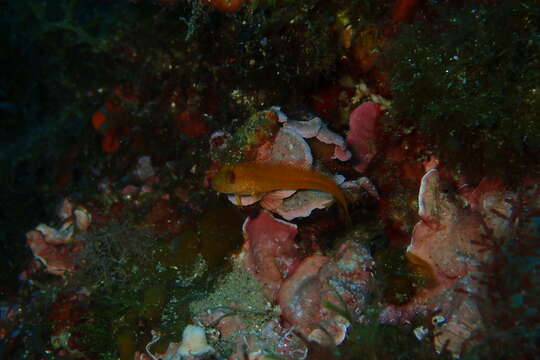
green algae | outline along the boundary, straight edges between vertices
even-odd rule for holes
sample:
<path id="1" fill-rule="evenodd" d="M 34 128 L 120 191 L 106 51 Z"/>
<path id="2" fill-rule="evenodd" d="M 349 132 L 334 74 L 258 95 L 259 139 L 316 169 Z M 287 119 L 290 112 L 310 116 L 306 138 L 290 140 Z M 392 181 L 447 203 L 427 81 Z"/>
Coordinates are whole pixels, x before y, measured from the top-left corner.
<path id="1" fill-rule="evenodd" d="M 397 326 L 382 324 L 379 321 L 380 309 L 376 304 L 372 304 L 365 313 L 363 322 L 352 322 L 348 335 L 344 343 L 335 349 L 336 358 L 345 360 L 364 359 L 432 359 L 436 356 L 441 359 L 450 359 L 443 354 L 436 355 L 429 341 L 419 341 L 413 334 L 414 327 L 425 322 L 421 319 L 416 319 L 412 324 Z"/>
<path id="2" fill-rule="evenodd" d="M 489 296 L 478 300 L 482 321 L 488 330 L 481 339 L 464 354 L 463 358 L 469 360 L 492 358 L 501 358 L 501 354 L 508 354 L 510 349 L 513 358 L 535 358 L 540 352 L 540 305 L 538 301 L 540 297 L 540 279 L 539 275 L 540 257 L 540 232 L 538 228 L 530 228 L 531 222 L 540 223 L 537 200 L 540 193 L 540 185 L 532 183 L 527 187 L 521 188 L 516 198 L 510 201 L 516 219 L 513 223 L 512 229 L 507 236 L 497 239 L 491 234 L 486 235 L 485 244 L 493 254 L 493 259 L 489 262 L 482 265 L 480 279 L 487 287 Z"/>
<path id="3" fill-rule="evenodd" d="M 464 5 L 433 3 L 410 25 L 403 25 L 385 54 L 387 65 L 390 70 L 394 109 L 401 123 L 418 129 L 449 168 L 456 168 L 472 179 L 477 180 L 483 176 L 497 176 L 509 181 L 515 181 L 527 174 L 538 171 L 540 144 L 540 105 L 537 86 L 540 79 L 539 33 L 540 7 L 537 1 L 525 1 L 518 3 L 499 1 L 489 5 L 473 2 Z"/>
<path id="4" fill-rule="evenodd" d="M 160 285 L 158 274 L 156 270 L 159 256 L 167 249 L 159 244 L 161 235 L 143 226 L 136 226 L 129 223 L 113 224 L 115 223 L 90 229 L 83 237 L 85 246 L 78 256 L 80 267 L 76 273 L 67 280 L 66 288 L 75 290 L 82 288 L 89 291 L 88 300 L 91 306 L 88 312 L 83 315 L 83 322 L 76 329 L 84 335 L 81 343 L 88 348 L 87 352 L 102 360 L 119 353 L 122 359 L 132 358 L 133 352 L 143 346 L 146 340 L 146 329 L 144 324 L 159 324 L 162 307 L 166 300 L 166 285 Z"/>
<path id="5" fill-rule="evenodd" d="M 263 324 L 263 322 L 271 318 L 273 307 L 264 296 L 260 283 L 242 267 L 244 266 L 237 263 L 229 273 L 221 277 L 210 294 L 201 300 L 193 302 L 189 306 L 191 313 L 195 316 L 219 309 L 229 309 L 232 313 L 241 314 L 243 319 L 247 321 L 249 327 L 254 328 Z"/>
<path id="6" fill-rule="evenodd" d="M 218 319 L 223 319 L 229 317 L 240 316 L 243 326 L 242 328 L 224 337 L 212 340 L 213 346 L 218 350 L 221 355 L 230 354 L 236 350 L 236 343 L 234 339 L 240 335 L 246 335 L 250 334 L 259 337 L 263 326 L 266 322 L 277 316 L 279 312 L 265 297 L 260 282 L 256 279 L 244 269 L 242 264 L 234 264 L 231 272 L 221 277 L 218 281 L 213 289 L 204 297 L 196 301 L 190 303 L 189 308 L 193 317 L 200 317 L 210 313 L 221 313 L 224 315 Z M 210 323 L 210 327 L 215 326 L 215 323 Z M 260 343 L 263 347 L 268 345 Z"/>
<path id="7" fill-rule="evenodd" d="M 121 284 L 128 284 L 138 277 L 145 277 L 151 268 L 156 257 L 162 249 L 158 246 L 159 235 L 146 226 L 136 226 L 129 223 L 111 223 L 111 224 L 91 228 L 89 232 L 81 235 L 81 239 L 85 245 L 77 257 L 77 263 L 81 264 L 77 272 L 69 279 L 70 287 L 84 286 L 91 291 L 97 288 L 102 290 L 114 288 Z"/>
<path id="8" fill-rule="evenodd" d="M 212 283 L 216 273 L 221 273 L 229 268 L 227 261 L 228 254 L 239 247 L 241 240 L 241 218 L 235 208 L 217 198 L 207 204 L 207 211 L 192 227 L 188 227 L 168 244 L 163 241 L 168 236 L 152 231 L 150 227 L 135 226 L 127 223 L 104 226 L 92 230 L 84 236 L 85 247 L 79 256 L 80 269 L 69 281 L 69 287 L 76 289 L 82 287 L 90 290 L 91 311 L 85 315 L 86 323 L 81 325 L 80 330 L 85 333 L 84 343 L 92 354 L 120 354 L 121 358 L 131 357 L 135 349 L 141 349 L 148 341 L 149 329 L 160 329 L 165 335 L 156 348 L 160 349 L 169 341 L 178 341 L 182 330 L 190 321 L 188 306 L 190 302 L 205 296 Z"/>
<path id="9" fill-rule="evenodd" d="M 263 110 L 253 114 L 239 127 L 235 131 L 229 144 L 221 151 L 216 152 L 212 154 L 213 159 L 227 164 L 234 163 L 245 160 L 247 156 L 252 156 L 255 149 L 273 138 L 279 129 L 278 117 L 275 111 L 271 110 Z"/>

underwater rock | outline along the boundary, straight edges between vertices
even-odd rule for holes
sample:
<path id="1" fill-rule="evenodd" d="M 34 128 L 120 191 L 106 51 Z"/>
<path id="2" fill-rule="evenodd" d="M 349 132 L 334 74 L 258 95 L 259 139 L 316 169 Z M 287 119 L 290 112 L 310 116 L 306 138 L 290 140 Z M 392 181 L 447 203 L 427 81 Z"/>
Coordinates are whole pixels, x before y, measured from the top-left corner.
<path id="1" fill-rule="evenodd" d="M 247 326 L 245 322 L 240 315 L 236 314 L 232 314 L 227 316 L 223 316 L 216 325 L 216 329 L 220 332 L 220 336 L 224 338 L 235 340 L 232 336 L 236 333 L 245 329 Z"/>
<path id="2" fill-rule="evenodd" d="M 90 227 L 92 220 L 92 216 L 90 212 L 86 209 L 82 207 L 78 207 L 78 208 L 74 210 L 73 214 L 75 218 L 75 222 L 76 228 L 80 230 L 85 231 Z"/>
<path id="3" fill-rule="evenodd" d="M 512 225 L 513 205 L 517 199 L 517 193 L 506 190 L 500 180 L 495 180 L 483 178 L 475 188 L 463 193 L 462 197 L 471 205 L 472 209 L 480 213 L 485 223 L 495 237 L 499 239 L 508 235 Z"/>
<path id="4" fill-rule="evenodd" d="M 375 263 L 367 248 L 354 241 L 346 241 L 338 247 L 337 251 L 327 263 L 325 263 L 320 272 L 320 279 L 322 284 L 323 300 L 323 304 L 331 304 L 348 312 L 353 320 L 360 321 L 362 315 L 364 311 L 368 293 L 368 282 L 373 276 L 373 271 Z M 325 306 L 324 311 L 326 317 L 330 316 L 334 317 L 337 315 Z"/>
<path id="5" fill-rule="evenodd" d="M 468 287 L 470 293 L 459 296 L 450 296 L 451 302 L 451 304 L 446 303 L 444 314 L 447 316 L 439 315 L 437 316 L 443 320 L 439 322 L 433 321 L 434 329 L 434 344 L 435 350 L 439 353 L 446 350 L 455 356 L 459 356 L 463 351 L 466 346 L 469 346 L 478 341 L 478 336 L 485 327 L 482 316 L 479 309 L 477 298 L 480 294 L 474 292 Z"/>
<path id="6" fill-rule="evenodd" d="M 321 320 L 321 299 L 320 294 L 321 284 L 319 278 L 319 270 L 327 260 L 326 256 L 316 254 L 304 259 L 292 275 L 284 281 L 279 291 L 277 299 L 282 311 L 282 316 L 286 327 L 295 327 L 306 337 L 317 327 L 317 323 Z"/>
<path id="7" fill-rule="evenodd" d="M 491 230 L 494 237 L 500 239 L 508 236 L 512 228 L 512 204 L 517 198 L 516 193 L 508 191 L 493 191 L 495 192 L 484 193 L 479 200 L 479 211 L 487 227 Z"/>
<path id="8" fill-rule="evenodd" d="M 45 271 L 51 274 L 56 275 L 63 276 L 67 273 L 74 271 L 75 269 L 74 255 L 82 249 L 82 244 L 77 242 L 73 244 L 66 244 L 50 243 L 46 241 L 46 237 L 39 231 L 34 230 L 26 233 L 26 241 L 36 259 L 40 260 L 45 266 Z"/>
<path id="9" fill-rule="evenodd" d="M 337 159 L 341 161 L 346 161 L 350 159 L 352 155 L 350 151 L 346 147 L 346 143 L 344 138 L 340 135 L 330 130 L 327 126 L 323 124 L 316 138 L 320 141 L 326 144 L 335 145 L 334 150 L 333 159 Z"/>
<path id="10" fill-rule="evenodd" d="M 70 243 L 73 239 L 74 228 L 70 222 L 66 222 L 60 230 L 55 229 L 45 224 L 39 224 L 35 229 L 40 232 L 43 236 L 45 241 L 49 244 L 55 245 L 66 244 Z"/>
<path id="11" fill-rule="evenodd" d="M 294 239 L 297 234 L 298 230 L 296 225 L 274 218 L 269 212 L 262 210 L 256 218 L 247 218 L 243 225 L 245 261 L 245 267 L 252 275 L 261 281 L 266 297 L 272 301 L 276 298 L 277 292 L 281 286 L 282 281 L 290 275 L 301 259 L 299 248 Z"/>
<path id="12" fill-rule="evenodd" d="M 326 256 L 316 254 L 304 259 L 293 274 L 283 284 L 279 292 L 278 301 L 282 311 L 281 315 L 286 328 L 296 329 L 304 338 L 327 346 L 339 345 L 345 338 L 349 324 L 347 320 L 336 314 L 325 310 L 325 304 L 327 291 L 324 286 L 320 274 L 321 270 L 328 260 Z"/>
<path id="13" fill-rule="evenodd" d="M 32 252 L 35 258 L 45 265 L 45 271 L 55 275 L 64 276 L 67 272 L 71 272 L 75 270 L 75 264 L 74 257 L 80 251 L 84 245 L 76 236 L 78 231 L 86 231 L 92 223 L 92 215 L 86 208 L 80 205 L 76 205 L 67 198 L 63 200 L 58 209 L 57 214 L 63 223 L 59 230 L 45 224 L 39 224 L 35 230 L 29 231 L 26 235 L 26 241 Z"/>
<path id="14" fill-rule="evenodd" d="M 229 201 L 235 205 L 240 206 L 247 206 L 252 205 L 256 203 L 261 200 L 264 196 L 264 194 L 255 194 L 253 195 L 245 195 L 241 196 L 233 195 L 228 195 L 227 197 Z"/>
<path id="15" fill-rule="evenodd" d="M 419 313 L 425 314 L 437 311 L 440 315 L 449 320 L 443 324 L 437 324 L 435 333 L 434 344 L 437 351 L 448 350 L 455 356 L 459 356 L 466 346 L 471 345 L 484 326 L 478 308 L 478 301 L 486 297 L 485 285 L 479 280 L 483 278 L 482 265 L 490 262 L 492 253 L 485 244 L 485 238 L 488 234 L 486 224 L 490 222 L 482 218 L 481 206 L 464 207 L 461 198 L 443 189 L 439 173 L 436 167 L 428 166 L 428 170 L 422 179 L 418 200 L 420 221 L 415 225 L 410 244 L 407 249 L 407 257 L 412 264 L 436 282 L 434 286 L 421 289 L 410 303 L 400 307 L 390 306 L 381 315 L 381 322 L 394 323 L 407 321 Z"/>
<path id="16" fill-rule="evenodd" d="M 223 303 L 213 303 L 213 310 L 206 306 L 204 311 L 198 308 L 196 319 L 206 326 L 218 330 L 218 336 L 234 343 L 237 349 L 229 359 L 244 359 L 249 353 L 249 358 L 259 359 L 269 349 L 286 359 L 305 359 L 314 346 L 333 346 L 341 344 L 344 340 L 350 325 L 349 321 L 340 315 L 347 311 L 353 319 L 358 320 L 363 316 L 367 297 L 367 282 L 371 279 L 374 262 L 367 249 L 353 240 L 342 243 L 332 257 L 316 254 L 302 260 L 294 240 L 297 230 L 296 226 L 276 219 L 268 211 L 262 211 L 255 219 L 248 218 L 244 225 L 244 234 L 246 241 L 243 252 L 237 257 L 252 275 L 260 281 L 267 298 L 279 305 L 272 315 L 269 304 L 265 305 L 266 318 L 263 324 L 253 328 L 249 321 L 250 311 L 245 311 L 245 306 L 229 298 Z M 216 294 L 222 294 L 222 289 Z M 274 316 L 280 316 L 280 320 Z"/>
<path id="17" fill-rule="evenodd" d="M 78 205 L 68 198 L 65 198 L 58 207 L 57 216 L 64 222 L 60 230 L 56 230 L 47 226 L 47 225 L 42 224 L 38 226 L 37 230 L 41 232 L 48 237 L 47 242 L 54 243 L 56 237 L 59 243 L 70 242 L 74 230 L 72 224 L 74 219 L 76 229 L 86 231 L 91 224 L 92 220 L 92 214 L 84 206 Z"/>
<path id="18" fill-rule="evenodd" d="M 411 242 L 407 249 L 407 257 L 418 259 L 428 264 L 439 287 L 445 287 L 453 283 L 457 279 L 465 275 L 477 265 L 479 261 L 486 259 L 486 253 L 480 251 L 480 244 L 484 232 L 482 219 L 477 213 L 463 208 L 458 201 L 442 191 L 438 170 L 434 168 L 428 171 L 422 179 L 419 194 L 419 215 L 421 219 L 414 227 Z"/>
<path id="19" fill-rule="evenodd" d="M 310 168 L 313 163 L 313 158 L 309 146 L 299 133 L 294 130 L 287 128 L 281 128 L 273 142 L 269 161 L 274 162 L 284 163 L 304 168 Z"/>
<path id="20" fill-rule="evenodd" d="M 334 149 L 332 157 L 333 159 L 337 159 L 341 161 L 346 161 L 350 159 L 351 154 L 347 149 L 345 139 L 340 135 L 330 130 L 321 118 L 317 117 L 308 118 L 308 120 L 301 121 L 284 119 L 283 121 L 283 127 L 293 129 L 304 138 L 307 139 L 315 138 L 325 144 L 334 145 Z"/>
<path id="21" fill-rule="evenodd" d="M 335 254 L 331 257 L 316 254 L 304 259 L 292 275 L 284 281 L 278 295 L 278 303 L 282 310 L 282 317 L 286 327 L 295 329 L 308 340 L 317 342 L 323 345 L 339 345 L 345 338 L 350 322 L 332 309 L 339 309 L 350 314 L 353 319 L 359 321 L 364 311 L 367 298 L 368 288 L 367 284 L 372 275 L 374 261 L 366 248 L 353 241 L 347 241 L 340 246 Z"/>
<path id="22" fill-rule="evenodd" d="M 273 212 L 278 214 L 285 219 L 290 221 L 296 218 L 309 217 L 314 210 L 327 208 L 335 203 L 335 198 L 330 194 L 325 192 L 314 190 L 302 190 L 295 193 L 291 196 L 284 196 L 277 204 L 273 203 L 274 207 L 268 207 L 262 202 L 266 199 L 261 200 L 261 206 Z M 348 181 L 344 181 L 344 177 L 340 175 L 335 175 L 334 179 L 341 189 L 346 191 L 349 200 L 355 201 L 359 199 L 364 190 L 371 196 L 378 200 L 379 196 L 378 192 L 376 188 L 367 177 L 362 177 L 355 180 Z"/>
<path id="23" fill-rule="evenodd" d="M 273 191 L 264 195 L 260 202 L 261 207 L 268 210 L 273 212 L 282 205 L 284 200 L 290 197 L 297 192 L 295 190 L 276 190 L 278 191 Z"/>
<path id="24" fill-rule="evenodd" d="M 313 190 L 304 190 L 298 192 L 284 200 L 279 205 L 271 209 L 264 207 L 278 214 L 287 220 L 292 220 L 299 217 L 307 217 L 316 209 L 323 209 L 328 207 L 334 203 L 334 197 L 329 193 Z"/>
<path id="25" fill-rule="evenodd" d="M 373 158 L 374 158 L 377 152 L 375 145 L 376 129 L 377 123 L 381 115 L 381 109 L 380 105 L 369 101 L 363 103 L 352 111 L 349 118 L 349 132 L 347 136 L 347 143 L 353 150 L 354 155 L 358 161 L 358 164 L 354 168 L 359 172 L 364 172 Z"/>
<path id="26" fill-rule="evenodd" d="M 458 358 L 464 351 L 480 341 L 485 329 L 485 325 L 479 306 L 487 296 L 485 285 L 478 280 L 479 273 L 466 275 L 447 288 L 440 291 L 427 299 L 415 298 L 411 303 L 401 307 L 391 306 L 385 309 L 381 314 L 380 320 L 384 323 L 404 323 L 409 321 L 419 314 L 437 314 L 432 317 L 433 333 L 433 343 L 435 350 L 439 353 L 446 351 L 452 354 L 454 358 Z"/>
<path id="27" fill-rule="evenodd" d="M 303 137 L 307 139 L 312 138 L 317 136 L 323 124 L 322 119 L 318 117 L 314 117 L 307 121 L 296 121 L 294 120 L 288 121 L 282 126 L 293 129 Z"/>
<path id="28" fill-rule="evenodd" d="M 269 360 L 268 352 L 278 354 L 280 359 L 295 360 L 301 360 L 306 359 L 308 351 L 305 341 L 295 334 L 294 329 L 287 329 L 283 327 L 277 319 L 271 319 L 262 324 L 256 335 L 253 333 L 243 335 L 241 339 L 236 342 L 236 351 L 226 359 L 231 360 L 243 360 L 247 359 L 254 360 Z"/>
<path id="29" fill-rule="evenodd" d="M 361 189 L 365 190 L 368 194 L 377 200 L 379 200 L 380 196 L 378 191 L 374 184 L 372 183 L 370 179 L 364 176 L 354 180 L 346 181 L 340 184 L 341 188 L 345 190 L 356 200 L 360 192 L 358 191 Z"/>

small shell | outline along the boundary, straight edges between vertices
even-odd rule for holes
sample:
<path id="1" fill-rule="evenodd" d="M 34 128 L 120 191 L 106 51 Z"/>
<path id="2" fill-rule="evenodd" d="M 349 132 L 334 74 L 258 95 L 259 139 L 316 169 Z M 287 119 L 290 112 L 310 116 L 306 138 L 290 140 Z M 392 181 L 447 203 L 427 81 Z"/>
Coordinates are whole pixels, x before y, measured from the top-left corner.
<path id="1" fill-rule="evenodd" d="M 184 356 L 195 356 L 204 354 L 209 352 L 213 352 L 214 350 L 211 346 L 207 344 L 205 329 L 199 326 L 193 325 L 188 325 L 183 332 L 182 338 L 182 342 L 179 348 L 178 347 L 177 355 Z"/>
<path id="2" fill-rule="evenodd" d="M 350 325 L 349 321 L 339 316 L 335 318 L 321 323 L 322 328 L 317 328 L 312 331 L 308 336 L 308 340 L 313 341 L 325 346 L 336 346 L 341 344 L 345 340 L 347 333 L 348 329 Z"/>
<path id="3" fill-rule="evenodd" d="M 429 331 L 426 327 L 422 326 L 415 328 L 413 331 L 414 334 L 419 341 L 422 341 L 427 334 L 428 336 Z"/>
<path id="4" fill-rule="evenodd" d="M 444 316 L 440 315 L 436 315 L 432 317 L 432 323 L 435 327 L 436 326 L 440 325 L 446 322 L 446 318 Z"/>
<path id="5" fill-rule="evenodd" d="M 333 144 L 345 149 L 346 147 L 345 139 L 340 135 L 334 132 L 327 127 L 326 126 L 322 126 L 318 134 L 317 135 L 317 139 L 326 144 Z"/>
<path id="6" fill-rule="evenodd" d="M 215 131 L 210 137 L 209 142 L 210 146 L 210 150 L 212 153 L 216 151 L 220 151 L 223 150 L 228 147 L 231 140 L 232 140 L 232 136 L 229 132 L 221 131 Z"/>
<path id="7" fill-rule="evenodd" d="M 79 207 L 74 211 L 76 227 L 82 231 L 86 231 L 90 225 L 92 220 L 92 215 L 85 208 Z"/>
<path id="8" fill-rule="evenodd" d="M 315 117 L 308 121 L 290 121 L 284 124 L 284 127 L 287 127 L 293 129 L 299 133 L 303 138 L 312 138 L 317 136 L 322 126 L 322 121 L 319 117 Z"/>
<path id="9" fill-rule="evenodd" d="M 73 233 L 73 227 L 69 222 L 64 224 L 64 226 L 59 230 L 53 228 L 45 224 L 39 224 L 35 229 L 42 234 L 46 243 L 58 245 L 59 244 L 65 244 L 71 242 Z"/>

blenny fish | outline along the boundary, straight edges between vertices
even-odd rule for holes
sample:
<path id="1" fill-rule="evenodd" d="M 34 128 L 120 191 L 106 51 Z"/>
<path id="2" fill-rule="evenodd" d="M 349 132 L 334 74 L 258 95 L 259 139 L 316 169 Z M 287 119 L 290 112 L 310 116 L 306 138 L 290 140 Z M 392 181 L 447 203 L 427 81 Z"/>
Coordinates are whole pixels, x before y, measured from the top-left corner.
<path id="1" fill-rule="evenodd" d="M 293 166 L 288 164 L 280 163 L 246 162 L 241 162 L 230 165 L 223 166 L 213 178 L 211 184 L 213 189 L 222 193 L 241 195 L 250 195 L 277 190 L 294 190 L 298 189 L 319 190 L 329 193 L 335 197 L 347 221 L 350 222 L 346 197 L 342 191 L 331 177 L 322 173 L 312 170 Z"/>

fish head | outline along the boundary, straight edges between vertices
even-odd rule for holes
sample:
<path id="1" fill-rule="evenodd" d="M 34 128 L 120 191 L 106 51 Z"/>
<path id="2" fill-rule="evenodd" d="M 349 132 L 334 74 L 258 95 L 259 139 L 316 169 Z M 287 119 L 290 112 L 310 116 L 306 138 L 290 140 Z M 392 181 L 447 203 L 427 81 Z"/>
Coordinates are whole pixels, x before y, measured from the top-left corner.
<path id="1" fill-rule="evenodd" d="M 236 181 L 237 177 L 233 166 L 225 165 L 215 174 L 211 180 L 211 185 L 214 190 L 221 193 L 235 193 L 235 189 Z"/>

